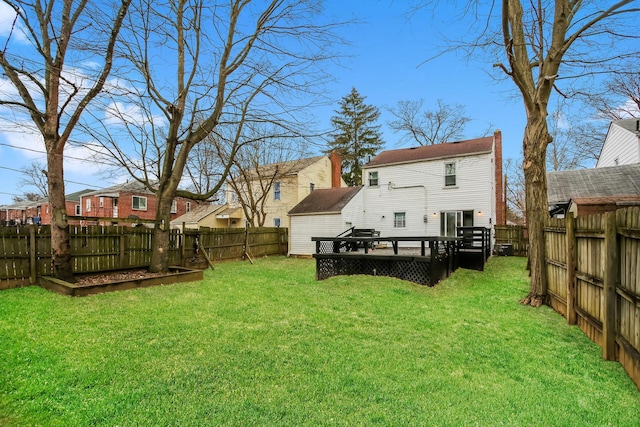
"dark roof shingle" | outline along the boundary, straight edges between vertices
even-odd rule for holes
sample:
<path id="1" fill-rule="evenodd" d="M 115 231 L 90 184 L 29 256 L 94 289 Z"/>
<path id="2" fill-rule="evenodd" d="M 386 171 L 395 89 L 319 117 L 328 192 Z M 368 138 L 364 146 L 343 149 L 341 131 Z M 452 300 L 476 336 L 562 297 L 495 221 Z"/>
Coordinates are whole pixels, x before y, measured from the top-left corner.
<path id="1" fill-rule="evenodd" d="M 363 167 L 371 167 L 394 164 L 460 156 L 470 154 L 488 153 L 492 150 L 494 139 L 493 135 L 481 138 L 433 145 L 383 151 L 366 164 Z"/>
<path id="2" fill-rule="evenodd" d="M 640 194 L 640 164 L 618 166 L 564 171 L 547 172 L 548 188 L 548 201 L 550 205 L 567 203 L 572 199 L 583 198 L 627 196 L 634 196 Z"/>
<path id="3" fill-rule="evenodd" d="M 306 197 L 289 211 L 289 215 L 316 213 L 339 213 L 346 205 L 363 187 L 357 186 L 355 187 L 345 187 L 314 190 Z"/>

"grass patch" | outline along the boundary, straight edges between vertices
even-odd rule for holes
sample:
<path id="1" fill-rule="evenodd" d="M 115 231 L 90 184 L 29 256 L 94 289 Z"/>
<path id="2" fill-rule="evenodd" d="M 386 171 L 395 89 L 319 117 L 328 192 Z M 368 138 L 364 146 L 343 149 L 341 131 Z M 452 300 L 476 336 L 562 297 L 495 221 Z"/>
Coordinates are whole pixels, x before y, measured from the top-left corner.
<path id="1" fill-rule="evenodd" d="M 282 258 L 258 259 L 255 265 L 236 261 L 217 265 L 216 272 L 207 272 L 204 281 L 97 295 L 84 298 L 69 298 L 33 287 L 0 292 L 0 425 L 192 426 L 207 425 L 518 425 L 523 426 L 546 425 L 638 425 L 640 394 L 619 364 L 601 360 L 601 349 L 549 308 L 534 309 L 517 304 L 529 289 L 523 258 L 492 258 L 484 272 L 461 270 L 432 289 L 390 278 L 362 276 L 338 277 L 317 283 L 314 279 L 314 261 Z"/>

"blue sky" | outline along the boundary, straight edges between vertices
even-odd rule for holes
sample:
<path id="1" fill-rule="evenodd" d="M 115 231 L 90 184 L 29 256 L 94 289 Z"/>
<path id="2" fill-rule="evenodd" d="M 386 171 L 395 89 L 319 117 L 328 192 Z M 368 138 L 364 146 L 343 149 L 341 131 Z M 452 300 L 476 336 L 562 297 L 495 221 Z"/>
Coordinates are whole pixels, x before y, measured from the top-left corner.
<path id="1" fill-rule="evenodd" d="M 520 156 L 525 119 L 522 103 L 515 95 L 511 81 L 496 82 L 489 74 L 493 71 L 490 63 L 469 62 L 454 54 L 445 55 L 421 65 L 425 60 L 436 53 L 439 40 L 432 24 L 433 15 L 428 11 L 409 17 L 405 1 L 381 1 L 371 0 L 364 2 L 328 0 L 326 12 L 344 20 L 355 18 L 360 21 L 344 30 L 342 35 L 350 43 L 343 48 L 344 59 L 329 70 L 335 80 L 327 88 L 327 95 L 336 102 L 331 106 L 318 107 L 316 114 L 320 123 L 328 127 L 330 118 L 337 106 L 338 101 L 354 87 L 366 98 L 365 102 L 380 108 L 383 137 L 387 149 L 398 148 L 397 141 L 401 138 L 385 125 L 392 117 L 385 109 L 402 100 L 425 99 L 427 108 L 435 108 L 438 98 L 447 104 L 462 104 L 471 120 L 464 135 L 469 138 L 481 136 L 489 128 L 502 130 L 504 158 L 516 158 Z M 32 135 L 21 133 L 7 134 L 5 126 L 0 128 L 0 205 L 12 203 L 12 195 L 23 193 L 27 188 L 21 189 L 16 186 L 22 175 L 15 170 L 28 166 L 34 161 L 45 163 L 43 148 Z M 71 158 L 65 165 L 66 186 L 67 194 L 88 187 L 98 188 L 115 184 L 96 175 L 93 165 Z M 0 9 L 0 43 L 4 46 L 9 22 Z M 461 25 L 445 21 L 452 17 L 441 13 L 437 28 Z M 76 150 L 70 157 L 83 158 L 82 150 Z M 0 76 L 0 90 L 6 89 Z"/>

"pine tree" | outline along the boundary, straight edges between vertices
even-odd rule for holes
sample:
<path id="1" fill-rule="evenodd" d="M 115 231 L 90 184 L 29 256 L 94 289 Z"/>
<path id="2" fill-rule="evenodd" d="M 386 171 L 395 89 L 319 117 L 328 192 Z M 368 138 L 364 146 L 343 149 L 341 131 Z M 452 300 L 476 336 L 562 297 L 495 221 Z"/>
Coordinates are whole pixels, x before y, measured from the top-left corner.
<path id="1" fill-rule="evenodd" d="M 379 130 L 380 126 L 374 124 L 379 117 L 380 113 L 378 108 L 364 103 L 365 97 L 361 96 L 354 87 L 347 96 L 343 97 L 339 104 L 340 108 L 331 119 L 334 132 L 328 145 L 330 151 L 336 150 L 342 157 L 343 180 L 350 186 L 362 185 L 362 165 L 368 157 L 375 155 L 384 144 Z"/>

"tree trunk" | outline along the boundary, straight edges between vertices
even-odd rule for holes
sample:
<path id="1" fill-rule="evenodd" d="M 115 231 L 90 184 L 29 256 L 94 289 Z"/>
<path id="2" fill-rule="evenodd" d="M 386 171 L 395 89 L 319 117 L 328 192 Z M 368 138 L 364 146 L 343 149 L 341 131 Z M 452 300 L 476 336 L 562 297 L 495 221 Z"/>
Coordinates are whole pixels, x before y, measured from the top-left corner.
<path id="1" fill-rule="evenodd" d="M 48 169 L 47 174 L 49 193 L 49 205 L 51 217 L 51 245 L 52 267 L 53 276 L 59 279 L 69 282 L 76 282 L 73 273 L 70 244 L 69 227 L 67 219 L 63 167 L 63 154 L 50 151 L 47 156 Z"/>
<path id="2" fill-rule="evenodd" d="M 153 248 L 149 270 L 151 272 L 168 272 L 169 268 L 170 223 L 171 219 L 171 208 L 176 189 L 171 186 L 166 184 L 160 186 L 156 194 L 157 200 L 157 204 L 154 231 L 153 230 L 152 241 Z"/>
<path id="3" fill-rule="evenodd" d="M 545 250 L 543 224 L 548 215 L 548 207 L 546 177 L 546 147 L 550 140 L 545 114 L 528 116 L 523 145 L 524 151 L 524 158 L 523 167 L 525 180 L 526 214 L 529 244 L 529 263 L 531 284 L 529 293 L 521 302 L 526 305 L 539 306 L 547 303 L 547 282 L 545 264 Z"/>

